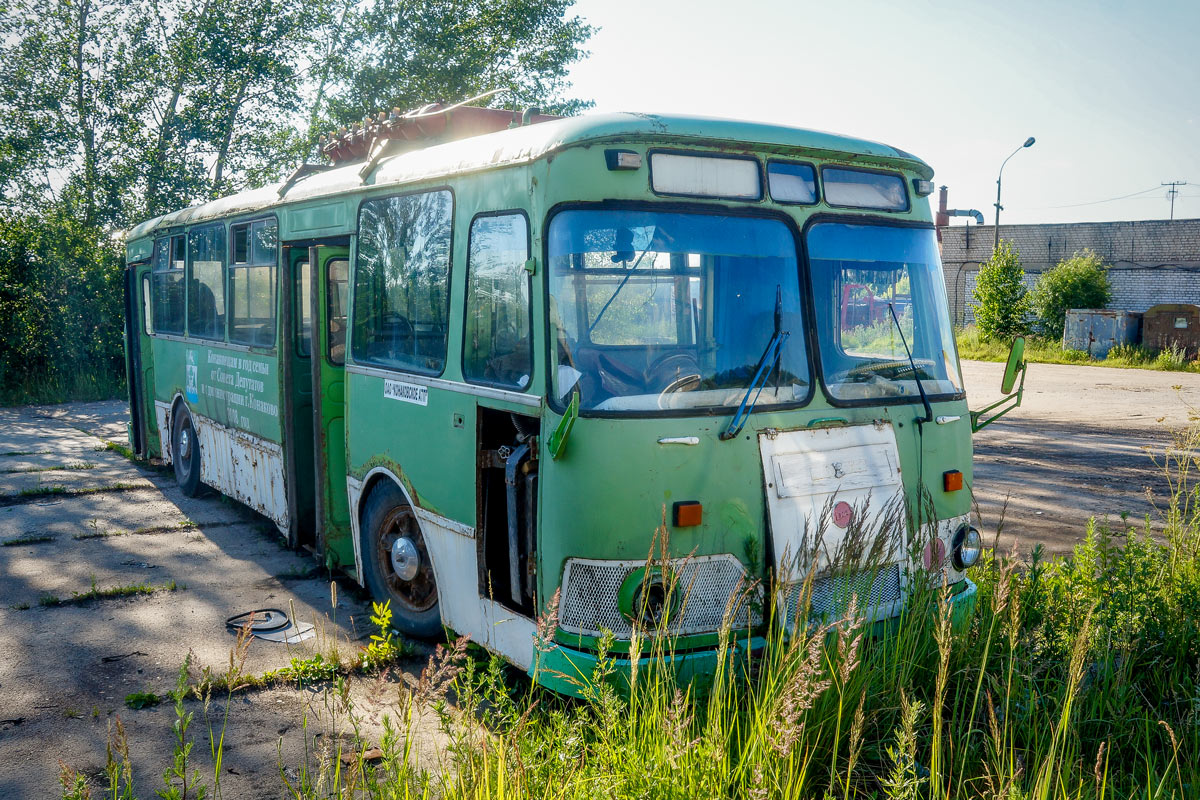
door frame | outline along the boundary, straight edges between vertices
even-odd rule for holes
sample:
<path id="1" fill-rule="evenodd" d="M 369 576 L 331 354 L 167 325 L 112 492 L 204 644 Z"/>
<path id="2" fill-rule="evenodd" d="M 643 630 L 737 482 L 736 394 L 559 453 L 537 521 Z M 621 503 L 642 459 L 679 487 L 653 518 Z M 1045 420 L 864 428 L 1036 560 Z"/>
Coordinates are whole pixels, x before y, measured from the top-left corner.
<path id="1" fill-rule="evenodd" d="M 279 355 L 287 479 L 286 490 L 290 524 L 287 533 L 288 545 L 295 548 L 310 544 L 317 558 L 324 555 L 320 483 L 321 479 L 320 464 L 314 464 L 314 480 L 311 486 L 301 486 L 296 457 L 299 447 L 317 447 L 319 453 L 318 431 L 314 429 L 313 442 L 295 441 L 295 401 L 292 389 L 294 379 L 292 362 L 296 354 L 295 328 L 297 309 L 295 270 L 297 265 L 307 259 L 310 264 L 310 296 L 303 301 L 309 303 L 310 313 L 317 309 L 317 273 L 312 260 L 318 248 L 322 246 L 348 246 L 349 237 L 333 237 L 326 239 L 309 239 L 281 242 L 281 266 L 277 290 L 281 298 L 280 348 Z M 299 495 L 303 491 L 316 492 L 314 508 L 316 509 L 311 542 L 300 536 Z M 316 379 L 318 372 L 314 361 L 312 371 L 314 379 L 313 411 L 315 424 L 320 421 Z M 315 355 L 316 345 L 315 330 L 317 319 L 313 317 L 313 335 L 310 359 Z"/>
<path id="2" fill-rule="evenodd" d="M 352 248 L 351 237 L 347 236 L 309 243 L 308 255 L 312 290 L 309 297 L 312 326 L 311 343 L 314 465 L 315 517 L 314 535 L 317 554 L 324 556 L 329 532 L 326 523 L 331 516 L 325 492 L 345 491 L 345 476 L 328 475 L 328 461 L 321 456 L 326 449 L 325 425 L 322 415 L 324 401 L 323 378 L 326 369 L 338 367 L 328 359 L 328 263 L 336 258 L 352 262 Z M 322 248 L 334 248 L 345 253 L 321 253 Z M 345 428 L 345 411 L 343 407 L 343 431 Z M 349 333 L 348 327 L 346 342 L 348 351 Z M 343 398 L 345 390 L 343 375 Z M 346 369 L 344 360 L 341 369 Z"/>

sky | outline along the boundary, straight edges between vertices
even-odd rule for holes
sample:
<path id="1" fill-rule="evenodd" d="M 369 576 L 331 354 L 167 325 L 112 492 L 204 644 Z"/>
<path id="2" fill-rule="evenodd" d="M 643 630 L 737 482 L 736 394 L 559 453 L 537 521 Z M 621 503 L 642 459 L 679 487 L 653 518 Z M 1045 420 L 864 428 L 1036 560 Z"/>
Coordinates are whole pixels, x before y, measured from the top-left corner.
<path id="1" fill-rule="evenodd" d="M 571 69 L 572 95 L 594 101 L 597 112 L 626 111 L 696 114 L 761 121 L 834 132 L 882 142 L 915 154 L 934 167 L 936 184 L 949 186 L 949 207 L 982 210 L 989 225 L 993 221 L 997 174 L 1003 161 L 1031 135 L 1037 143 L 1015 155 L 1004 168 L 1001 223 L 1020 223 L 1166 219 L 1171 212 L 1163 181 L 1187 180 L 1175 199 L 1175 219 L 1200 218 L 1200 0 L 1115 1 L 1001 0 L 994 2 L 923 0 L 577 0 L 574 11 L 599 29 L 587 45 L 591 55 Z"/>

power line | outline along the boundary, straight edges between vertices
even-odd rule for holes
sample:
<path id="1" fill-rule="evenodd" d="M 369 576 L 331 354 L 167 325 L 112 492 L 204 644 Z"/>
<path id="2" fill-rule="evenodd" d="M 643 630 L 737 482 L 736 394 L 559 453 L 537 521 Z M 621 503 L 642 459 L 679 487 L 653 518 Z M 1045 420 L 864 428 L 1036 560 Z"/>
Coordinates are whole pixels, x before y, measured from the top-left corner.
<path id="1" fill-rule="evenodd" d="M 1170 213 L 1170 218 L 1173 222 L 1175 199 L 1179 192 L 1177 187 L 1187 185 L 1187 181 L 1173 181 L 1171 182 L 1164 182 L 1160 185 L 1170 187 L 1167 193 L 1170 201 L 1171 210 Z"/>
<path id="2" fill-rule="evenodd" d="M 1150 192 L 1157 191 L 1162 187 L 1156 186 L 1140 191 L 1116 197 L 1080 203 L 1045 207 L 1053 209 L 1071 208 L 1098 204 L 1116 201 L 1135 197 L 1141 195 L 1147 194 Z"/>

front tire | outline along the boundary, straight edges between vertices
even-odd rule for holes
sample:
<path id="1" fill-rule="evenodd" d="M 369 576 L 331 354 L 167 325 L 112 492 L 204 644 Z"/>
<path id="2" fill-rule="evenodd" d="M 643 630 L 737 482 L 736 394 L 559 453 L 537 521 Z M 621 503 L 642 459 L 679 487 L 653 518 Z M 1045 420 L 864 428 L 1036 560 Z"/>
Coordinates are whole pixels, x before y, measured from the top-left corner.
<path id="1" fill-rule="evenodd" d="M 195 497 L 200 494 L 201 454 L 198 440 L 188 411 L 181 405 L 174 419 L 172 435 L 172 458 L 176 479 L 184 495 L 188 497 Z"/>
<path id="2" fill-rule="evenodd" d="M 394 625 L 401 633 L 416 638 L 433 639 L 442 637 L 442 627 L 437 588 L 432 562 L 414 511 L 399 488 L 394 483 L 384 482 L 375 487 L 366 500 L 360 542 L 365 584 L 373 597 L 380 601 L 390 601 Z"/>

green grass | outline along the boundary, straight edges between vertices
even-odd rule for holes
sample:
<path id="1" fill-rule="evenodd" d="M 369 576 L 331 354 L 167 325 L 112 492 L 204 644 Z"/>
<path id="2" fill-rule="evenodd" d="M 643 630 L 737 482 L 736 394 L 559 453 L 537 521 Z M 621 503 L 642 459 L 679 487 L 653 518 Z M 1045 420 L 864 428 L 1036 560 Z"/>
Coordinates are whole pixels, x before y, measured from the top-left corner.
<path id="1" fill-rule="evenodd" d="M 55 541 L 56 537 L 52 535 L 44 534 L 31 534 L 15 537 L 3 540 L 0 545 L 5 547 L 44 543 Z"/>
<path id="2" fill-rule="evenodd" d="M 46 607 L 56 607 L 72 605 L 81 605 L 100 600 L 154 594 L 164 592 L 173 592 L 186 587 L 178 586 L 174 580 L 159 584 L 144 582 L 106 587 L 99 587 L 93 578 L 91 588 L 84 592 L 73 592 L 71 598 L 62 598 L 48 593 L 39 598 L 39 605 Z"/>
<path id="3" fill-rule="evenodd" d="M 95 468 L 96 464 L 89 462 L 79 462 L 64 465 L 33 467 L 26 467 L 0 470 L 0 474 L 17 474 L 36 473 L 56 471 L 73 471 L 90 470 Z"/>
<path id="4" fill-rule="evenodd" d="M 82 369 L 65 375 L 48 376 L 33 376 L 6 386 L 0 393 L 0 406 L 16 406 L 52 404 L 120 399 L 127 395 L 124 370 L 107 373 L 98 373 L 90 369 Z"/>
<path id="5" fill-rule="evenodd" d="M 1059 342 L 1031 336 L 1026 339 L 1025 360 L 1032 363 L 1077 364 L 1121 368 L 1144 369 L 1200 373 L 1200 360 L 1189 360 L 1181 350 L 1168 348 L 1162 351 L 1152 350 L 1139 345 L 1123 345 L 1113 348 L 1104 360 L 1091 358 L 1084 350 L 1064 350 Z M 957 330 L 957 344 L 960 357 L 969 360 L 1004 362 L 1008 357 L 1010 342 L 1006 341 L 982 339 L 974 325 Z"/>
<path id="6" fill-rule="evenodd" d="M 126 695 L 124 701 L 126 706 L 131 709 L 138 710 L 155 707 L 161 703 L 164 698 L 152 692 L 136 692 Z"/>
<path id="7" fill-rule="evenodd" d="M 200 526 L 190 521 L 183 521 L 178 524 L 145 526 L 130 530 L 94 530 L 90 532 L 78 533 L 71 536 L 75 540 L 87 540 L 129 535 L 150 535 L 199 530 Z M 213 523 L 208 527 L 221 527 L 224 523 Z"/>
<path id="8" fill-rule="evenodd" d="M 60 485 L 46 485 L 25 488 L 14 494 L 0 495 L 0 507 L 35 501 L 40 498 L 55 496 L 78 496 L 112 492 L 128 491 L 147 487 L 141 484 L 128 482 L 113 482 L 115 483 L 91 487 L 68 487 Z"/>
<path id="9" fill-rule="evenodd" d="M 9 451 L 0 453 L 0 456 L 17 456 L 40 455 L 52 454 L 52 451 L 46 450 L 40 450 L 36 451 L 30 450 L 17 450 L 13 451 Z"/>
<path id="10" fill-rule="evenodd" d="M 19 498 L 35 498 L 49 496 L 63 495 L 68 494 L 68 490 L 65 486 L 55 485 L 50 485 L 46 486 L 30 487 L 22 489 L 15 495 L 10 495 L 0 496 L 0 500 L 4 499 Z"/>
<path id="11" fill-rule="evenodd" d="M 111 441 L 105 441 L 104 444 L 96 446 L 94 450 L 98 452 L 114 452 L 132 462 L 142 464 L 146 462 L 142 459 L 138 458 L 131 448 L 124 444 Z"/>

